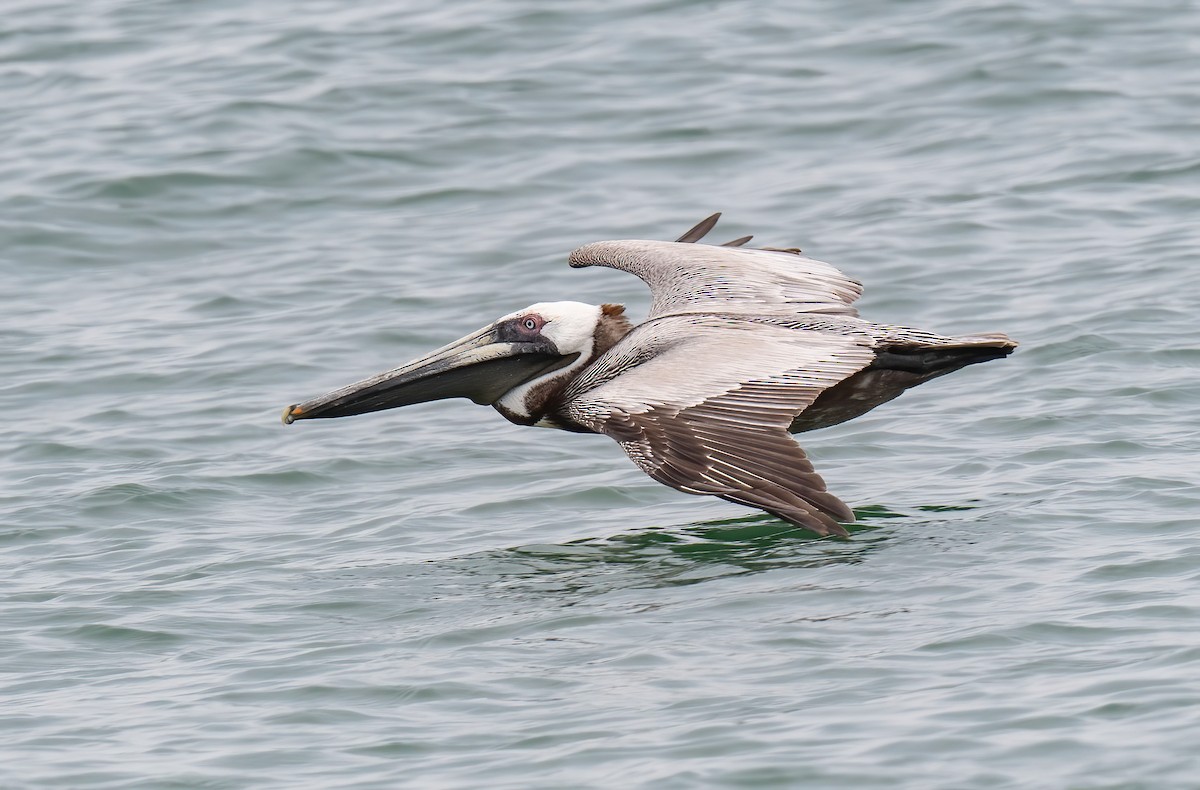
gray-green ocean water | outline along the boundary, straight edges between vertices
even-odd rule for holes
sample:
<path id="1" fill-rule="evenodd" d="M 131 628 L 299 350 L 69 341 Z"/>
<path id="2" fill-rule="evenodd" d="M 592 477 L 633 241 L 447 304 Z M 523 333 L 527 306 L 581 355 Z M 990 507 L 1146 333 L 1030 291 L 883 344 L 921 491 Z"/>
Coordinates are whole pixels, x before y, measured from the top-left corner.
<path id="1" fill-rule="evenodd" d="M 4 4 L 0 43 L 0 788 L 784 787 L 1025 788 L 1200 788 L 1200 457 L 1200 11 L 1194 2 L 578 2 L 241 2 L 24 0 Z M 641 282 L 615 271 L 567 269 L 568 250 L 599 238 L 671 238 L 714 209 L 727 212 L 718 240 L 754 232 L 762 244 L 797 245 L 866 282 L 865 316 L 949 332 L 1005 330 L 1024 344 L 1011 359 L 960 371 L 846 425 L 800 437 L 831 486 L 861 517 L 850 540 L 820 540 L 759 513 L 663 488 L 640 473 L 608 438 L 518 428 L 463 400 L 283 428 L 281 407 L 410 359 L 528 303 L 555 298 L 649 304 Z"/>

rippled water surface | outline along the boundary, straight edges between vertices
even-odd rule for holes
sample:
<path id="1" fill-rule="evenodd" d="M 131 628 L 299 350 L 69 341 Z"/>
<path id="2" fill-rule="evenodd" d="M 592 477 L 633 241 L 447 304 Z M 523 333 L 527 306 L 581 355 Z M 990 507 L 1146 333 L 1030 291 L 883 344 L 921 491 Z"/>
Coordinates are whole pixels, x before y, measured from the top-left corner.
<path id="1" fill-rule="evenodd" d="M 0 786 L 7 788 L 782 787 L 1145 788 L 1200 787 L 1200 322 L 1200 10 L 1191 2 L 579 2 L 339 2 L 29 1 L 8 3 L 0 31 L 0 414 Z M 934 382 L 854 422 L 801 437 L 833 491 L 855 507 L 860 523 L 849 539 L 820 539 L 760 513 L 666 489 L 641 474 L 610 439 L 515 427 L 464 400 L 283 428 L 280 407 L 398 364 L 536 300 L 619 301 L 644 314 L 649 295 L 632 276 L 564 265 L 568 250 L 592 239 L 672 238 L 713 210 L 726 211 L 719 240 L 753 232 L 763 244 L 797 245 L 866 282 L 865 316 L 950 332 L 1002 330 L 1023 341 L 1017 355 Z"/>

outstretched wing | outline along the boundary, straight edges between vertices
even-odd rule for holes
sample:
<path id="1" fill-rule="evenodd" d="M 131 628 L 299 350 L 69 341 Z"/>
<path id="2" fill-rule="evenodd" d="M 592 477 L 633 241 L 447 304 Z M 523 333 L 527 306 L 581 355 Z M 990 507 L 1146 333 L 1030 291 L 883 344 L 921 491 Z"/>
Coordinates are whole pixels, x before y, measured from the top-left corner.
<path id="1" fill-rule="evenodd" d="M 793 314 L 798 312 L 858 315 L 851 305 L 862 293 L 862 285 L 832 266 L 800 254 L 799 249 L 746 249 L 738 246 L 749 239 L 737 239 L 723 247 L 697 243 L 715 223 L 715 215 L 681 236 L 678 242 L 631 240 L 603 241 L 586 245 L 573 251 L 568 259 L 571 267 L 605 266 L 635 274 L 649 285 L 653 299 L 649 318 L 702 311 L 731 314 Z"/>
<path id="2" fill-rule="evenodd" d="M 658 481 L 686 493 L 707 494 L 760 509 L 821 534 L 847 534 L 838 521 L 853 521 L 853 511 L 829 492 L 805 454 L 788 433 L 788 426 L 820 393 L 869 364 L 875 356 L 869 336 L 784 328 L 730 317 L 694 314 L 663 317 L 640 325 L 582 373 L 564 392 L 564 412 L 570 419 L 615 439 L 642 470 Z"/>

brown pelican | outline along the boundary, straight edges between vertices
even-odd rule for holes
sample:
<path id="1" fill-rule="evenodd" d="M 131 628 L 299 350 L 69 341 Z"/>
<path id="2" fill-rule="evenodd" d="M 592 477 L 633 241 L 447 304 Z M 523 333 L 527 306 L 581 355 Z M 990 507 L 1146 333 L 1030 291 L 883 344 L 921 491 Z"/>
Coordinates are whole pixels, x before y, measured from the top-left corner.
<path id="1" fill-rule="evenodd" d="M 716 213 L 673 242 L 630 240 L 594 242 L 569 255 L 570 267 L 606 266 L 636 275 L 651 288 L 652 304 L 646 322 L 632 326 L 620 304 L 540 303 L 502 317 L 487 326 L 416 361 L 286 409 L 282 420 L 341 417 L 452 397 L 464 397 L 494 408 L 513 423 L 608 435 L 619 443 L 634 463 L 655 480 L 687 493 L 711 495 L 761 510 L 822 535 L 848 533 L 840 523 L 855 520 L 850 508 L 829 492 L 802 449 L 788 435 L 844 422 L 898 396 L 904 390 L 969 365 L 1008 356 L 1017 344 L 1001 333 L 954 337 L 867 321 L 850 305 L 861 295 L 862 285 L 826 263 L 809 258 L 794 248 L 743 249 L 747 236 L 719 246 L 697 243 L 716 224 Z"/>

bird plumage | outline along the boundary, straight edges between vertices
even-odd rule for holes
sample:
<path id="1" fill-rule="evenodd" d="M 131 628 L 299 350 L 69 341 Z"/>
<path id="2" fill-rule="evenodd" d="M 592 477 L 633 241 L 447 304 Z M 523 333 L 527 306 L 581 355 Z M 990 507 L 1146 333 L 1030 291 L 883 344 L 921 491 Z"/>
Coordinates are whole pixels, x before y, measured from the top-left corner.
<path id="1" fill-rule="evenodd" d="M 956 337 L 862 320 L 853 306 L 863 286 L 832 266 L 789 248 L 743 249 L 747 236 L 719 246 L 699 243 L 721 216 L 716 213 L 672 242 L 633 240 L 597 242 L 576 249 L 568 256 L 571 267 L 604 266 L 635 274 L 649 285 L 653 302 L 646 322 L 633 327 L 618 304 L 597 306 L 568 302 L 533 305 L 407 366 L 288 409 L 284 420 L 351 414 L 461 394 L 492 405 L 512 422 L 608 435 L 653 479 L 687 493 L 710 495 L 763 510 L 822 535 L 847 533 L 841 523 L 853 521 L 853 511 L 830 492 L 790 434 L 825 427 L 853 418 L 919 384 L 962 367 L 1008 355 L 1017 345 L 1001 333 Z M 458 370 L 463 366 L 487 367 L 488 375 L 480 382 Z M 434 384 L 435 377 L 453 375 L 453 385 Z M 362 390 L 367 406 L 355 401 Z"/>

